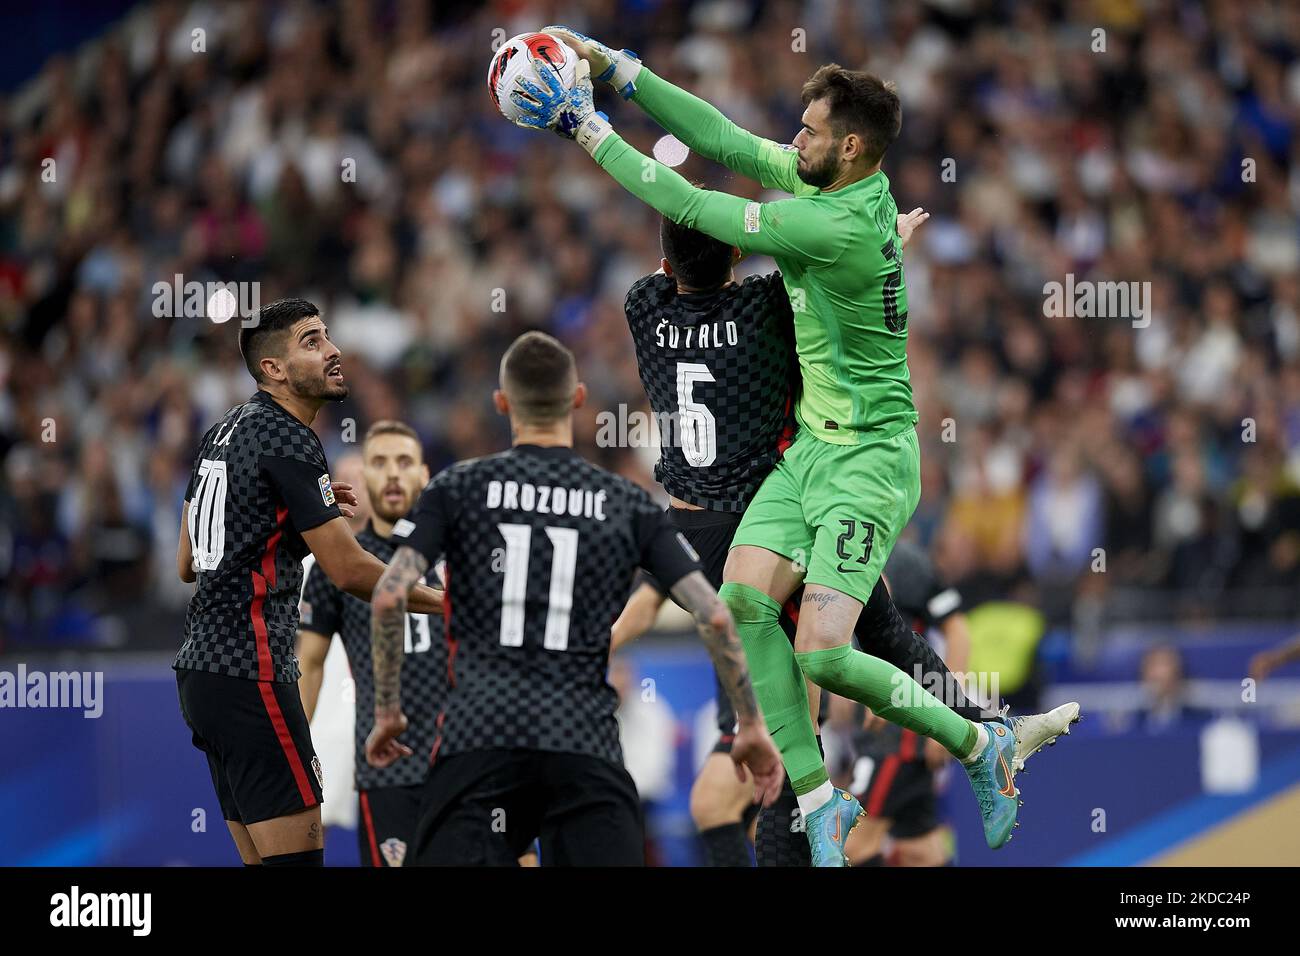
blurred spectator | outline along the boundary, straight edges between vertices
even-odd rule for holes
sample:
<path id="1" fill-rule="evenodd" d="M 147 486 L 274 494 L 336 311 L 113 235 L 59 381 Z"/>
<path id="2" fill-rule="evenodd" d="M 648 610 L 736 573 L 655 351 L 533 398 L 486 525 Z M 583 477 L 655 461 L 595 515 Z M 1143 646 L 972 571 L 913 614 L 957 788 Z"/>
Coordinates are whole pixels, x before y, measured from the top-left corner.
<path id="1" fill-rule="evenodd" d="M 1088 571 L 1095 559 L 1093 551 L 1103 539 L 1102 507 L 1100 486 L 1095 477 L 1084 471 L 1081 455 L 1073 447 L 1061 447 L 1053 454 L 1046 469 L 1035 481 L 1030 491 L 1025 529 L 1025 545 L 1028 570 L 1036 580 L 1039 594 L 1048 606 L 1048 616 L 1066 617 L 1076 577 Z M 1058 615 L 1051 613 L 1059 607 Z"/>
<path id="2" fill-rule="evenodd" d="M 1143 656 L 1140 666 L 1140 676 L 1145 702 L 1138 716 L 1138 728 L 1148 733 L 1160 733 L 1171 729 L 1202 725 L 1212 717 L 1210 712 L 1189 704 L 1182 657 L 1176 647 L 1161 645 L 1148 650 Z"/>

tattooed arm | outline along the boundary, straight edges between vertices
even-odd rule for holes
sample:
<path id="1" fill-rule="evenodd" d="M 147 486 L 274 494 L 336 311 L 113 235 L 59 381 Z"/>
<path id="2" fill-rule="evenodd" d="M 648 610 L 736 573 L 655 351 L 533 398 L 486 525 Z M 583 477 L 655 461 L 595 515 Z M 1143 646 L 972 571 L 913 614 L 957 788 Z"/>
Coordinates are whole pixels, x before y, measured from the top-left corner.
<path id="1" fill-rule="evenodd" d="M 398 549 L 376 585 L 372 596 L 371 639 L 375 693 L 375 724 L 366 740 L 367 761 L 377 767 L 388 766 L 401 756 L 409 755 L 412 751 L 395 739 L 408 724 L 400 706 L 400 679 L 409 595 L 428 568 L 428 560 L 412 547 L 403 546 Z"/>

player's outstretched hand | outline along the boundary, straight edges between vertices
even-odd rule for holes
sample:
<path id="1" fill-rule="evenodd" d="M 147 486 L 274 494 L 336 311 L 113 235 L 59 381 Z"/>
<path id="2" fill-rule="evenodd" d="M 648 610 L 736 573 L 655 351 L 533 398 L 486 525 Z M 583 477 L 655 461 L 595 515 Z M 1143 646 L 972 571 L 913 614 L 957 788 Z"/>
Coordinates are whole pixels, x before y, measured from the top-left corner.
<path id="1" fill-rule="evenodd" d="M 335 481 L 331 483 L 331 487 L 334 492 L 336 503 L 344 517 L 350 518 L 355 516 L 359 501 L 352 485 L 347 482 Z"/>
<path id="2" fill-rule="evenodd" d="M 781 793 L 784 777 L 784 768 L 778 751 L 761 721 L 747 723 L 741 723 L 733 742 L 731 754 L 738 780 L 744 783 L 746 767 L 753 778 L 755 789 L 755 801 L 769 807 Z"/>
<path id="3" fill-rule="evenodd" d="M 536 129 L 550 129 L 567 138 L 574 139 L 578 127 L 596 113 L 590 76 L 590 65 L 580 60 L 575 70 L 575 78 L 571 88 L 566 89 L 552 70 L 544 62 L 537 58 L 535 62 L 538 74 L 546 85 L 546 90 L 523 78 L 515 80 L 519 90 L 511 92 L 510 97 L 522 113 L 518 125 Z"/>
<path id="4" fill-rule="evenodd" d="M 566 89 L 555 72 L 545 61 L 535 57 L 533 60 L 535 71 L 545 85 L 545 89 L 521 76 L 514 81 L 518 89 L 510 92 L 509 97 L 521 112 L 516 125 L 534 129 L 553 129 L 559 132 L 557 125 L 562 111 L 567 103 L 571 90 Z M 581 72 L 586 63 L 579 61 L 577 72 Z"/>
<path id="5" fill-rule="evenodd" d="M 929 218 L 930 214 L 924 211 L 920 206 L 905 214 L 901 213 L 897 214 L 897 231 L 901 240 L 901 245 L 905 247 L 914 230 Z"/>
<path id="6" fill-rule="evenodd" d="M 612 131 L 607 115 L 595 110 L 589 65 L 584 59 L 578 62 L 572 87 L 566 90 L 550 68 L 542 60 L 535 60 L 538 74 L 548 86 L 546 91 L 529 81 L 521 78 L 515 81 L 519 89 L 509 94 L 521 113 L 517 125 L 538 129 L 550 128 L 558 134 L 575 141 L 594 157 L 597 148 Z"/>
<path id="7" fill-rule="evenodd" d="M 631 98 L 636 89 L 635 82 L 641 72 L 642 64 L 636 54 L 629 50 L 616 51 L 602 43 L 563 25 L 552 25 L 543 28 L 540 32 L 549 34 L 559 39 L 574 50 L 580 58 L 588 63 L 596 79 L 607 82 L 625 99 Z"/>
<path id="8" fill-rule="evenodd" d="M 395 739 L 408 728 L 408 720 L 400 710 L 381 711 L 377 710 L 375 716 L 375 723 L 366 739 L 365 752 L 367 761 L 372 767 L 383 768 L 389 766 L 401 757 L 412 755 L 412 749 Z"/>

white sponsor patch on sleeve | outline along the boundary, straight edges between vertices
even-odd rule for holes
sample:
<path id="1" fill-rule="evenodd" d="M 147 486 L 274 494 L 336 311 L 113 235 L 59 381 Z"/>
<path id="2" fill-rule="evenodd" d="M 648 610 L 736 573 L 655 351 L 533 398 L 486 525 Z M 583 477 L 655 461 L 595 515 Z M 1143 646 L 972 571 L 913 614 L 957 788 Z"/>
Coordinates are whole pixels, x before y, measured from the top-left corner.
<path id="1" fill-rule="evenodd" d="M 759 233 L 761 226 L 761 204 L 757 202 L 750 202 L 746 204 L 744 212 L 745 222 L 744 227 L 746 233 Z"/>
<path id="2" fill-rule="evenodd" d="M 398 537 L 409 537 L 415 527 L 414 523 L 407 519 L 403 518 L 398 520 L 394 525 L 392 531 L 392 535 Z"/>
<path id="3" fill-rule="evenodd" d="M 331 506 L 335 505 L 335 498 L 329 474 L 325 473 L 318 479 L 318 483 L 323 501 L 326 506 Z"/>
<path id="4" fill-rule="evenodd" d="M 955 588 L 948 588 L 931 598 L 927 605 L 927 609 L 931 617 L 937 620 L 955 611 L 961 605 L 961 596 Z"/>
<path id="5" fill-rule="evenodd" d="M 301 623 L 310 625 L 312 622 L 312 606 L 310 602 L 306 601 L 300 601 L 300 617 Z"/>
<path id="6" fill-rule="evenodd" d="M 700 559 L 698 554 L 683 533 L 677 532 L 677 539 L 685 551 L 692 559 L 698 563 Z"/>

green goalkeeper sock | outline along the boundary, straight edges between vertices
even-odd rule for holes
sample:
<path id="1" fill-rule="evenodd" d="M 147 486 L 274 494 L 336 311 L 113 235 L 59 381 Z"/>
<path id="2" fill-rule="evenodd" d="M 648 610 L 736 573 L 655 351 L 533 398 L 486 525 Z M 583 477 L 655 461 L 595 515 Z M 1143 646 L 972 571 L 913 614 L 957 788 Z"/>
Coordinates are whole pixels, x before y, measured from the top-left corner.
<path id="1" fill-rule="evenodd" d="M 817 743 L 815 729 L 811 720 L 804 675 L 796 661 L 793 649 L 779 621 L 781 605 L 758 589 L 743 584 L 725 583 L 719 591 L 734 618 L 747 660 L 755 695 L 774 743 L 779 750 L 796 794 L 801 795 L 813 790 L 829 780 Z"/>
<path id="2" fill-rule="evenodd" d="M 894 723 L 936 740 L 958 759 L 967 757 L 979 738 L 979 726 L 954 712 L 893 664 L 856 650 L 849 643 L 836 647 L 796 653 L 794 657 L 805 675 L 820 687 L 868 706 L 873 712 Z"/>

